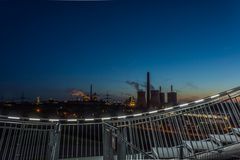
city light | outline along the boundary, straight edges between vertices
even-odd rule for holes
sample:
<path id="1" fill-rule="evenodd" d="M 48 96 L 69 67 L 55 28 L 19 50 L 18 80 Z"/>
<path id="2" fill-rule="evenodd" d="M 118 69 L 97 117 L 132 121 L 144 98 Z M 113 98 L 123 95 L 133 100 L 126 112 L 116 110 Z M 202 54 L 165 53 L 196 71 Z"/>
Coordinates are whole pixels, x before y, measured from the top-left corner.
<path id="1" fill-rule="evenodd" d="M 40 119 L 36 118 L 29 118 L 30 121 L 40 121 Z"/>
<path id="2" fill-rule="evenodd" d="M 36 112 L 39 113 L 41 112 L 41 109 L 40 108 L 36 108 Z"/>

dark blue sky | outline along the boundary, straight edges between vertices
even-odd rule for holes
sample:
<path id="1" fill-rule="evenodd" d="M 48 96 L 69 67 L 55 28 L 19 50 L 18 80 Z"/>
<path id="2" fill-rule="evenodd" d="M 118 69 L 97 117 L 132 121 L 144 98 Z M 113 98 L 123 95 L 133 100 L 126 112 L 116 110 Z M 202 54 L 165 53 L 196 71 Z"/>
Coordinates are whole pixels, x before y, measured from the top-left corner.
<path id="1" fill-rule="evenodd" d="M 240 0 L 199 0 L 179 1 L 167 0 L 165 1 L 120 1 L 72 2 L 54 1 L 33 3 L 27 2 L 12 2 L 6 1 L 0 2 L 0 51 L 1 55 L 0 72 L 0 94 L 6 98 L 19 97 L 23 91 L 26 97 L 32 98 L 36 96 L 61 98 L 68 97 L 68 91 L 74 88 L 88 91 L 90 83 L 94 83 L 94 89 L 99 93 L 105 94 L 107 91 L 111 94 L 118 96 L 124 96 L 128 94 L 135 94 L 135 90 L 124 82 L 128 80 L 144 83 L 147 71 L 151 72 L 152 83 L 157 88 L 161 84 L 166 92 L 169 88 L 170 84 L 174 85 L 182 98 L 190 97 L 191 98 L 200 97 L 240 85 L 240 77 L 238 73 L 240 66 Z"/>

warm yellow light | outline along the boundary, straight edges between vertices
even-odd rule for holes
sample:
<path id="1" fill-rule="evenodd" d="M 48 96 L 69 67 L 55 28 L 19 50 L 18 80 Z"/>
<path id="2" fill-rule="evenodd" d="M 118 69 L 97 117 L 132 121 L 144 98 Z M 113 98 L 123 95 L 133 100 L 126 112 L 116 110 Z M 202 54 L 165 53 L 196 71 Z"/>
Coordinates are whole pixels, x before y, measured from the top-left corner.
<path id="1" fill-rule="evenodd" d="M 36 112 L 40 113 L 38 112 L 41 112 L 40 108 L 38 108 L 37 107 Z"/>

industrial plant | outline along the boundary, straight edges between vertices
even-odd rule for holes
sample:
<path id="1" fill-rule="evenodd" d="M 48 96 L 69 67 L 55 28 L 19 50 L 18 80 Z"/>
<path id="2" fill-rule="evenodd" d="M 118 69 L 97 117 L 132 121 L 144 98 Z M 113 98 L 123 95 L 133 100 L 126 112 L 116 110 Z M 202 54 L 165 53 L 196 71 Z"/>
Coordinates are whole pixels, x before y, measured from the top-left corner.
<path id="1" fill-rule="evenodd" d="M 165 94 L 166 93 L 162 92 L 162 89 L 160 85 L 159 90 L 153 89 L 153 87 L 151 87 L 150 74 L 151 73 L 147 72 L 147 80 L 146 91 L 139 89 L 137 92 L 137 102 L 136 106 L 139 107 L 144 107 L 148 109 L 149 108 L 164 108 L 164 106 L 172 105 L 176 105 L 177 103 L 177 94 L 174 90 L 173 92 L 173 85 L 171 85 L 171 89 L 166 95 L 167 97 L 165 98 Z M 167 99 L 167 101 L 164 100 Z"/>

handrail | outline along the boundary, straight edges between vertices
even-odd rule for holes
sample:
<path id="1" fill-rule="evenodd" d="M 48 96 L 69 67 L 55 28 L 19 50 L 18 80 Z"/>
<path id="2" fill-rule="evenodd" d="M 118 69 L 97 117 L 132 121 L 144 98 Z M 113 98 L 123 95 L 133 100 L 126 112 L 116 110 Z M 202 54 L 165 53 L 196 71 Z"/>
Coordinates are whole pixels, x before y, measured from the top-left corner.
<path id="1" fill-rule="evenodd" d="M 127 145 L 129 146 L 136 151 L 141 153 L 146 156 L 148 157 L 146 158 L 156 159 L 156 158 L 148 154 L 140 149 L 136 146 L 131 143 L 130 143 L 125 139 L 127 138 L 124 138 L 120 133 L 120 135 L 113 132 L 113 134 L 112 135 L 116 138 L 120 139 L 122 141 Z M 118 128 L 111 125 L 105 122 L 104 124 L 110 127 L 116 131 L 117 132 L 119 132 L 119 129 Z"/>
<path id="2" fill-rule="evenodd" d="M 175 111 L 179 109 L 184 109 L 189 107 L 192 105 L 200 105 L 213 100 L 217 99 L 221 96 L 226 96 L 235 92 L 240 91 L 240 86 L 239 86 L 226 91 L 220 92 L 217 94 L 200 99 L 200 100 L 204 100 L 202 101 L 196 100 L 191 102 L 177 105 L 162 109 L 151 111 L 139 113 L 137 113 L 142 115 L 141 116 L 151 115 L 160 114 L 158 113 L 164 114 L 169 112 L 170 111 Z M 137 118 L 135 117 L 136 113 L 131 115 L 118 116 L 110 117 L 90 118 L 74 118 L 74 121 L 71 121 L 71 123 L 82 122 L 86 123 L 96 121 L 100 121 L 104 122 L 105 121 L 107 122 L 113 120 L 117 120 L 129 118 Z M 16 121 L 19 120 L 35 121 L 33 119 L 38 120 L 36 121 L 60 122 L 58 121 L 66 122 L 70 122 L 68 121 L 73 119 L 71 118 L 72 119 L 52 118 L 51 119 L 45 118 L 39 118 L 21 117 L 17 117 L 13 116 L 16 118 Z M 11 116 L 5 115 L 0 115 L 0 118 L 5 118 L 7 119 Z M 120 118 L 123 117 L 125 118 Z"/>

